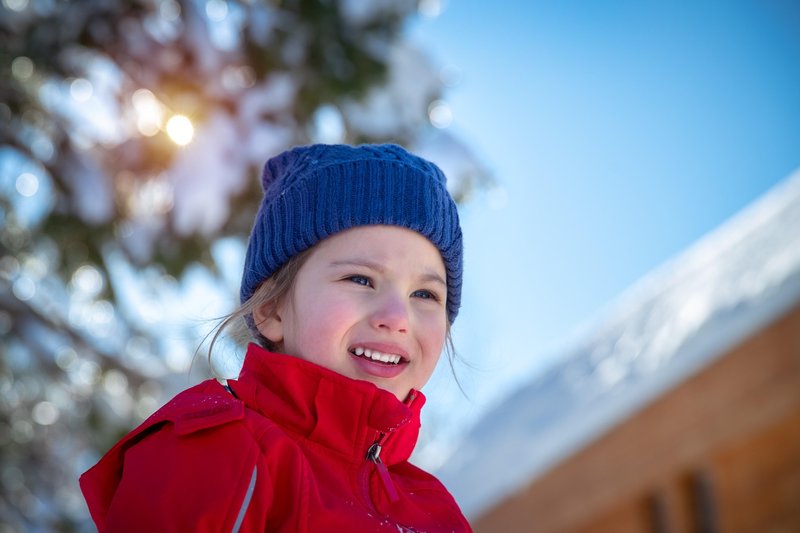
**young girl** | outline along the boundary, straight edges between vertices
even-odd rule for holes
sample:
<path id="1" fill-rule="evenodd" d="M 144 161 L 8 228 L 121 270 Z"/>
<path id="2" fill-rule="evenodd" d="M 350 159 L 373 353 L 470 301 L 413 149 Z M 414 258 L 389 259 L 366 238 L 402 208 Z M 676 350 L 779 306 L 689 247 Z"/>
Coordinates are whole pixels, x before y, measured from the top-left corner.
<path id="1" fill-rule="evenodd" d="M 249 241 L 240 293 L 242 305 L 227 321 L 244 318 L 256 341 L 249 345 L 239 378 L 224 385 L 211 379 L 179 394 L 118 443 L 79 482 L 99 531 L 469 531 L 470 527 L 450 494 L 436 478 L 407 462 L 417 440 L 424 397 L 419 391 L 433 372 L 459 308 L 462 277 L 462 238 L 455 204 L 445 188 L 445 177 L 437 166 L 394 145 L 316 145 L 292 149 L 268 161 L 263 174 L 264 195 Z"/>

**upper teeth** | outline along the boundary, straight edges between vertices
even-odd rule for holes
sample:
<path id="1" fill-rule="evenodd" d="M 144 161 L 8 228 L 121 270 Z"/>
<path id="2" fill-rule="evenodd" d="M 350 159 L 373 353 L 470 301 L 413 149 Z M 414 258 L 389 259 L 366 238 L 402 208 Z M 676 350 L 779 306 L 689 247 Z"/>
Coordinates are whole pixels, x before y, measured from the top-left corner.
<path id="1" fill-rule="evenodd" d="M 359 347 L 354 350 L 355 354 L 359 356 L 364 356 L 373 360 L 382 362 L 387 363 L 397 364 L 401 361 L 402 357 L 398 355 L 384 353 L 374 350 L 367 349 Z"/>

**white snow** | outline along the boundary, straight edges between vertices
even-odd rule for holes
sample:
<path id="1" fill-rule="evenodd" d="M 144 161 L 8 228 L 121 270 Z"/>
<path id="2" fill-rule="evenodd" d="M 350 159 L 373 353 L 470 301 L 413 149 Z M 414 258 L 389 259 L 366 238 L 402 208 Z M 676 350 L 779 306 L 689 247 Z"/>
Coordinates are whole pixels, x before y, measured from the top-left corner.
<path id="1" fill-rule="evenodd" d="M 279 114 L 290 107 L 296 93 L 296 82 L 289 75 L 274 75 L 267 81 L 244 93 L 234 116 L 218 110 L 212 112 L 205 123 L 198 126 L 194 140 L 176 156 L 168 174 L 174 188 L 175 205 L 171 215 L 177 232 L 184 235 L 195 233 L 213 235 L 228 218 L 231 197 L 241 192 L 253 175 L 249 172 L 251 166 L 261 167 L 264 160 L 286 148 L 292 141 L 293 125 L 264 120 L 266 114 Z"/>
<path id="2" fill-rule="evenodd" d="M 196 232 L 206 235 L 211 235 L 218 230 L 228 217 L 229 202 L 232 195 L 242 190 L 248 177 L 247 168 L 240 154 L 238 143 L 239 136 L 235 124 L 229 115 L 219 111 L 214 111 L 203 125 L 199 127 L 192 143 L 187 146 L 176 156 L 168 174 L 172 180 L 175 202 L 172 214 L 174 226 L 178 233 L 186 235 Z"/>
<path id="3" fill-rule="evenodd" d="M 480 183 L 488 181 L 489 171 L 470 148 L 448 131 L 432 128 L 423 135 L 415 140 L 411 147 L 411 151 L 435 163 L 444 173 L 448 177 L 447 186 L 449 191 L 456 196 L 467 195 L 472 191 L 477 190 Z"/>
<path id="4" fill-rule="evenodd" d="M 426 119 L 428 105 L 441 91 L 441 84 L 438 74 L 425 56 L 420 51 L 406 43 L 397 43 L 390 49 L 388 59 L 388 75 L 385 84 L 372 88 L 361 102 L 349 102 L 343 108 L 351 127 L 355 130 L 378 138 L 413 132 Z"/>

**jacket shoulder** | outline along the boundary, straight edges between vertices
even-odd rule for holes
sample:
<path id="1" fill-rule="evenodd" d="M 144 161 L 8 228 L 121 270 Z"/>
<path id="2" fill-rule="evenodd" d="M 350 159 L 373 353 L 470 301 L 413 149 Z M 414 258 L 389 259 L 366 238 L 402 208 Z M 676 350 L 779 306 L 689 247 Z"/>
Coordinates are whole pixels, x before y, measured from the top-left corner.
<path id="1" fill-rule="evenodd" d="M 244 424 L 237 423 L 245 418 L 245 405 L 212 379 L 178 394 L 119 442 L 91 469 L 81 476 L 80 484 L 92 516 L 100 531 L 126 525 L 125 530 L 132 530 L 133 525 L 164 530 L 168 523 L 160 520 L 164 517 L 171 517 L 181 523 L 197 523 L 204 517 L 209 522 L 231 523 L 230 511 L 243 499 L 260 454 L 258 445 Z M 196 521 L 185 522 L 188 516 Z"/>
<path id="2" fill-rule="evenodd" d="M 243 402 L 232 395 L 217 380 L 208 380 L 180 393 L 149 417 L 142 425 L 144 429 L 165 421 L 173 422 L 176 435 L 184 435 L 224 424 L 244 418 L 245 407 Z"/>

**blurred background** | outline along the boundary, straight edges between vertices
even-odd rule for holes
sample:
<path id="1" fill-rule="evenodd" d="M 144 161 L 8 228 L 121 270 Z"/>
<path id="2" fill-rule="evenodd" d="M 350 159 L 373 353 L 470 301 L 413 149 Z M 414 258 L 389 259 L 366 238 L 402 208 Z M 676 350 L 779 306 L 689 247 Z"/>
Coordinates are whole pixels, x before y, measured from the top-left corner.
<path id="1" fill-rule="evenodd" d="M 712 310 L 769 309 L 734 325 L 754 335 L 800 302 L 792 284 L 797 278 L 797 180 L 789 177 L 800 165 L 800 10 L 791 0 L 658 4 L 623 0 L 592 2 L 500 2 L 417 0 L 270 1 L 176 0 L 107 1 L 1 0 L 0 19 L 0 522 L 7 531 L 92 531 L 76 479 L 117 440 L 176 392 L 211 375 L 201 343 L 217 318 L 235 307 L 245 242 L 260 196 L 258 172 L 265 159 L 294 144 L 313 142 L 397 142 L 435 161 L 444 169 L 460 206 L 466 245 L 464 306 L 454 327 L 459 387 L 446 364 L 431 381 L 416 462 L 441 473 L 475 521 L 570 455 L 693 374 L 686 370 L 627 403 L 593 431 L 569 437 L 557 432 L 548 446 L 559 452 L 536 459 L 536 434 L 558 426 L 558 416 L 540 417 L 525 409 L 514 419 L 508 403 L 539 409 L 566 405 L 563 394 L 537 404 L 540 392 L 569 363 L 589 356 L 588 374 L 622 375 L 591 348 L 610 338 L 608 324 L 628 324 L 650 317 L 641 306 L 676 287 L 711 288 L 707 301 L 718 301 L 728 288 L 717 279 L 772 279 L 691 317 L 721 325 L 714 335 L 728 340 L 683 357 L 677 346 L 641 376 L 670 375 L 669 360 L 692 360 L 696 371 L 745 339 Z M 455 459 L 468 457 L 467 466 L 491 463 L 492 449 L 473 457 L 469 450 L 488 430 L 496 437 L 509 429 L 480 422 L 485 415 L 531 429 L 515 445 L 533 460 L 520 480 L 501 469 L 482 474 L 509 478 L 491 494 L 477 494 Z M 725 277 L 715 270 L 687 268 L 686 249 L 700 249 L 707 265 L 728 264 L 725 249 L 755 261 Z M 645 490 L 647 524 L 670 524 L 670 498 Z M 229 342 L 212 362 L 218 374 L 235 376 L 242 351 Z M 586 414 L 586 402 L 607 401 L 628 382 L 606 378 L 603 393 L 573 404 Z M 705 485 L 709 470 L 690 470 L 691 487 Z M 527 518 L 508 512 L 514 526 L 531 530 Z M 800 342 L 780 341 L 796 360 Z M 759 267 L 789 265 L 770 278 Z M 794 476 L 784 499 L 800 496 Z M 754 220 L 776 220 L 758 234 Z M 772 199 L 744 209 L 770 189 Z M 611 507 L 637 488 L 620 489 Z M 776 291 L 789 296 L 778 305 L 771 298 Z M 739 216 L 732 230 L 714 230 Z M 484 517 L 486 531 L 500 527 Z M 664 330 L 641 328 L 645 337 Z"/>

